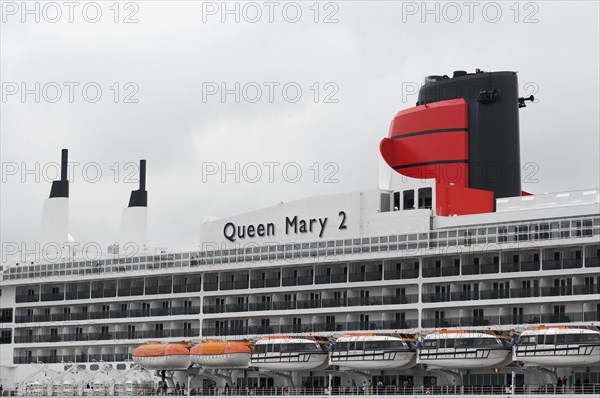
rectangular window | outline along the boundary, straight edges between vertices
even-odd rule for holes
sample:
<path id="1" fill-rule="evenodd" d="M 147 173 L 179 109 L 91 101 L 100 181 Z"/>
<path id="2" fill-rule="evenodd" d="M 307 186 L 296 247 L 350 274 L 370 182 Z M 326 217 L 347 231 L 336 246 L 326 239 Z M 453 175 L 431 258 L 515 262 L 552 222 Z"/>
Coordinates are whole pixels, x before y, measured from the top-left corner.
<path id="1" fill-rule="evenodd" d="M 419 209 L 431 209 L 432 207 L 432 188 L 422 188 L 418 190 L 418 205 Z"/>
<path id="2" fill-rule="evenodd" d="M 414 190 L 408 190 L 403 192 L 403 209 L 405 210 L 409 210 L 413 209 L 415 205 Z"/>

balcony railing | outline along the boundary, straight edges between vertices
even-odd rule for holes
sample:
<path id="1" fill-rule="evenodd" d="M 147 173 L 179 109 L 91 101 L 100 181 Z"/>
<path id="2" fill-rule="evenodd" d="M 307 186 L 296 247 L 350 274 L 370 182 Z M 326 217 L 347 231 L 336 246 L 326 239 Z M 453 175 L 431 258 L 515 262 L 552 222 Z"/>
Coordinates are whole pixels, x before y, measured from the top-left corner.
<path id="1" fill-rule="evenodd" d="M 29 294 L 23 295 L 19 295 L 19 294 L 15 296 L 16 303 L 34 302 L 38 302 L 40 298 L 39 294 L 35 294 L 31 295 Z"/>
<path id="2" fill-rule="evenodd" d="M 139 286 L 141 287 L 132 287 L 122 288 L 118 289 L 118 296 L 123 297 L 131 296 L 144 295 L 144 287 Z"/>
<path id="3" fill-rule="evenodd" d="M 343 283 L 347 281 L 347 276 L 344 272 L 339 274 L 321 275 L 316 275 L 315 278 L 315 284 Z"/>
<path id="4" fill-rule="evenodd" d="M 384 275 L 384 279 L 386 280 L 405 279 L 411 279 L 418 278 L 419 272 L 419 270 L 413 270 L 415 269 L 411 270 L 405 270 L 397 271 L 399 270 L 389 271 L 385 271 Z"/>
<path id="5" fill-rule="evenodd" d="M 193 283 L 189 284 L 175 284 L 173 287 L 173 293 L 199 292 L 201 289 L 201 284 L 199 283 Z"/>
<path id="6" fill-rule="evenodd" d="M 104 289 L 102 290 L 92 290 L 91 295 L 92 298 L 107 298 L 116 297 L 116 294 L 117 290 L 115 289 Z"/>
<path id="7" fill-rule="evenodd" d="M 251 288 L 264 288 L 279 287 L 280 283 L 279 278 L 268 278 L 266 279 L 260 279 L 252 280 L 250 284 Z"/>
<path id="8" fill-rule="evenodd" d="M 116 310 L 69 313 L 48 314 L 26 315 L 16 315 L 15 322 L 19 323 L 36 322 L 65 321 L 104 319 L 131 318 L 139 317 L 156 316 L 183 315 L 190 315 L 199 314 L 200 310 L 199 306 L 184 306 L 180 307 L 161 308 L 149 309 L 138 309 Z"/>
<path id="9" fill-rule="evenodd" d="M 583 259 L 579 258 L 579 259 L 573 258 L 575 259 L 569 259 L 547 260 L 543 260 L 542 265 L 543 270 L 569 269 L 582 268 L 583 266 Z"/>
<path id="10" fill-rule="evenodd" d="M 91 291 L 88 290 L 84 291 L 76 291 L 66 292 L 65 295 L 66 300 L 83 299 L 89 299 L 90 297 L 90 292 Z"/>
<path id="11" fill-rule="evenodd" d="M 594 322 L 600 320 L 600 312 L 589 311 L 591 312 L 548 313 L 515 315 L 495 315 L 479 317 L 465 316 L 467 317 L 452 317 L 439 319 L 431 318 L 423 318 L 421 327 L 426 328 L 449 327 L 483 326 L 496 325 L 508 325 L 530 323 L 534 324 L 541 323 L 583 322 Z"/>
<path id="12" fill-rule="evenodd" d="M 299 277 L 290 277 L 282 278 L 282 286 L 298 286 L 309 285 L 313 284 L 313 277 L 311 276 L 301 276 Z"/>
<path id="13" fill-rule="evenodd" d="M 242 335 L 265 334 L 290 333 L 312 333 L 342 331 L 359 331 L 393 329 L 407 329 L 417 327 L 417 320 L 413 319 L 399 320 L 383 321 L 379 320 L 373 321 L 340 322 L 318 323 L 283 325 L 253 325 L 238 327 L 223 327 L 219 328 L 213 327 L 204 327 L 202 330 L 202 336 L 217 336 Z"/>
<path id="14" fill-rule="evenodd" d="M 199 337 L 199 328 L 184 328 L 182 329 L 150 330 L 148 331 L 126 331 L 106 332 L 84 333 L 60 334 L 50 334 L 15 336 L 15 344 L 34 343 L 70 342 L 81 341 L 87 341 L 124 340 L 131 339 L 154 338 L 185 337 Z"/>
<path id="15" fill-rule="evenodd" d="M 600 267 L 600 257 L 586 257 L 585 260 L 585 264 L 586 268 L 589 267 Z"/>
<path id="16" fill-rule="evenodd" d="M 240 281 L 224 281 L 220 282 L 220 290 L 225 290 L 244 289 L 248 289 L 249 284 L 249 280 L 242 280 Z"/>
<path id="17" fill-rule="evenodd" d="M 462 266 L 462 275 L 474 275 L 485 274 L 498 273 L 500 268 L 499 264 L 488 263 L 490 264 L 467 264 Z"/>
<path id="18" fill-rule="evenodd" d="M 349 278 L 349 282 L 353 282 L 377 281 L 382 280 L 382 272 L 380 271 L 371 271 L 373 272 L 355 273 L 350 273 Z"/>

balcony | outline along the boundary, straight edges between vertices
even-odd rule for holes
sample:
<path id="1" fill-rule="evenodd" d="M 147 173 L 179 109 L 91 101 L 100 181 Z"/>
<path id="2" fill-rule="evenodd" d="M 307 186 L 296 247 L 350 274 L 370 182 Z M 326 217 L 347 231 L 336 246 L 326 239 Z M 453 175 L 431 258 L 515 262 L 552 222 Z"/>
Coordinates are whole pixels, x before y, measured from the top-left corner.
<path id="1" fill-rule="evenodd" d="M 296 302 L 294 301 L 282 301 L 280 302 L 273 302 L 273 310 L 287 310 L 296 309 Z"/>
<path id="2" fill-rule="evenodd" d="M 41 301 L 55 301 L 64 300 L 64 292 L 62 293 L 42 293 L 41 296 Z"/>
<path id="3" fill-rule="evenodd" d="M 542 287 L 541 290 L 541 295 L 544 296 L 561 296 L 572 295 L 573 293 L 573 287 L 571 286 L 555 286 L 551 287 Z"/>
<path id="4" fill-rule="evenodd" d="M 6 314 L 7 315 L 0 315 L 0 323 L 12 323 L 13 319 L 12 312 L 10 315 Z"/>
<path id="5" fill-rule="evenodd" d="M 411 279 L 418 278 L 419 272 L 418 270 L 405 270 L 399 271 L 395 270 L 397 271 L 385 271 L 384 275 L 384 279 L 386 280 L 407 279 Z"/>
<path id="6" fill-rule="evenodd" d="M 348 298 L 348 306 L 365 306 L 378 305 L 382 305 L 383 301 L 382 297 L 380 296 L 372 296 L 368 297 L 352 297 Z"/>
<path id="7" fill-rule="evenodd" d="M 321 306 L 324 308 L 345 307 L 348 305 L 348 300 L 349 299 L 340 297 L 338 298 L 321 299 Z"/>
<path id="8" fill-rule="evenodd" d="M 181 307 L 172 307 L 171 310 L 171 315 L 192 315 L 199 314 L 200 312 L 200 307 L 198 306 L 183 306 Z"/>
<path id="9" fill-rule="evenodd" d="M 510 291 L 510 298 L 514 298 L 540 297 L 540 291 L 539 287 L 528 287 L 526 288 L 511 288 Z"/>
<path id="10" fill-rule="evenodd" d="M 573 294 L 577 295 L 588 294 L 599 294 L 600 292 L 600 286 L 598 285 L 577 285 L 572 287 L 573 289 Z"/>
<path id="11" fill-rule="evenodd" d="M 271 310 L 272 308 L 272 302 L 262 302 L 258 303 L 251 303 L 247 306 L 250 306 L 248 307 L 250 311 L 264 311 Z"/>
<path id="12" fill-rule="evenodd" d="M 523 262 L 514 262 L 502 263 L 501 268 L 502 272 L 522 272 L 539 271 L 540 267 L 540 261 L 525 261 Z"/>
<path id="13" fill-rule="evenodd" d="M 38 302 L 40 297 L 39 298 L 39 294 L 28 294 L 24 295 L 16 295 L 15 300 L 16 298 L 16 303 L 34 302 Z"/>
<path id="14" fill-rule="evenodd" d="M 236 303 L 232 304 L 226 304 L 225 307 L 225 312 L 243 312 L 248 311 L 249 307 L 249 303 Z"/>
<path id="15" fill-rule="evenodd" d="M 279 287 L 280 283 L 279 278 L 269 278 L 267 279 L 260 279 L 252 280 L 250 284 L 251 288 L 262 288 Z"/>
<path id="16" fill-rule="evenodd" d="M 319 275 L 315 276 L 315 284 L 320 284 L 339 283 L 343 283 L 347 282 L 347 275 L 343 273 L 341 274 Z"/>
<path id="17" fill-rule="evenodd" d="M 578 259 L 570 259 L 548 260 L 543 260 L 542 265 L 543 270 L 571 269 L 582 268 L 583 264 L 583 260 L 580 258 Z"/>
<path id="18" fill-rule="evenodd" d="M 219 287 L 219 286 L 218 282 L 205 282 L 204 285 L 204 291 L 217 291 Z"/>
<path id="19" fill-rule="evenodd" d="M 249 280 L 242 280 L 240 281 L 222 281 L 220 284 L 220 290 L 231 290 L 244 289 L 248 289 L 249 284 Z"/>
<path id="20" fill-rule="evenodd" d="M 422 299 L 424 304 L 425 303 L 446 302 L 451 301 L 451 297 L 449 292 L 445 292 L 447 293 L 423 293 Z"/>
<path id="21" fill-rule="evenodd" d="M 193 284 L 186 284 L 174 285 L 173 288 L 173 293 L 178 293 L 195 292 L 199 292 L 201 289 L 201 284 L 199 283 L 195 283 Z"/>
<path id="22" fill-rule="evenodd" d="M 586 269 L 588 266 L 589 268 L 596 267 L 600 267 L 600 257 L 586 257 L 585 260 Z"/>
<path id="23" fill-rule="evenodd" d="M 106 289 L 102 290 L 93 290 L 91 293 L 91 297 L 94 298 L 107 298 L 116 297 L 116 289 Z"/>
<path id="24" fill-rule="evenodd" d="M 222 313 L 226 312 L 226 308 L 224 304 L 222 305 L 204 305 L 203 308 L 203 313 L 206 314 Z"/>
<path id="25" fill-rule="evenodd" d="M 446 276 L 456 276 L 460 274 L 460 267 L 457 265 L 454 265 L 450 266 L 443 266 L 441 269 L 441 275 L 445 277 Z"/>
<path id="26" fill-rule="evenodd" d="M 71 292 L 66 292 L 65 295 L 66 300 L 83 299 L 89 299 L 90 297 L 90 291 L 75 291 Z"/>
<path id="27" fill-rule="evenodd" d="M 422 272 L 422 276 L 426 278 L 435 277 L 440 277 L 441 275 L 441 268 L 423 268 Z"/>
<path id="28" fill-rule="evenodd" d="M 479 300 L 479 292 L 477 291 L 463 291 L 461 292 L 454 292 L 450 293 L 451 301 L 462 301 Z"/>
<path id="29" fill-rule="evenodd" d="M 475 265 L 477 264 L 462 265 L 462 275 L 474 275 L 485 274 L 498 273 L 500 268 L 499 264 L 489 263 L 491 264 L 481 264 Z"/>
<path id="30" fill-rule="evenodd" d="M 374 272 L 354 273 L 350 273 L 349 277 L 349 281 L 352 282 L 378 281 L 382 280 L 382 272 L 380 271 L 372 271 Z"/>
<path id="31" fill-rule="evenodd" d="M 144 293 L 144 288 L 142 287 L 129 287 L 125 288 L 122 288 L 118 289 L 118 296 L 123 297 L 132 296 L 143 295 Z"/>
<path id="32" fill-rule="evenodd" d="M 147 286 L 145 287 L 145 291 L 146 295 L 163 294 L 170 294 L 172 290 L 172 289 L 171 285 L 165 285 L 161 286 Z"/>
<path id="33" fill-rule="evenodd" d="M 293 277 L 283 278 L 282 281 L 282 286 L 296 286 L 311 285 L 313 284 L 313 280 L 312 276 L 302 276 L 298 277 Z"/>
<path id="34" fill-rule="evenodd" d="M 405 319 L 403 320 L 395 320 L 383 321 L 383 329 L 406 329 L 417 328 L 418 326 L 418 320 L 416 319 Z"/>
<path id="35" fill-rule="evenodd" d="M 404 295 L 393 295 L 383 296 L 383 304 L 385 305 L 396 304 L 410 304 L 418 302 L 418 295 L 416 294 L 408 294 Z"/>
<path id="36" fill-rule="evenodd" d="M 479 299 L 483 300 L 492 299 L 505 299 L 510 297 L 510 294 L 508 289 L 502 289 L 498 290 L 481 290 L 479 293 Z"/>

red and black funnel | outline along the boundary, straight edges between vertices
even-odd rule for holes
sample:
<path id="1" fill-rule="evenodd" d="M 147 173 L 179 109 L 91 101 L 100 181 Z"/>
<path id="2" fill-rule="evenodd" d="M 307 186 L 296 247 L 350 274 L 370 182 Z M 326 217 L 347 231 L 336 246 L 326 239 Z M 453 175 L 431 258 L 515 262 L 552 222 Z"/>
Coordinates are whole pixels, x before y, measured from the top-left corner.
<path id="1" fill-rule="evenodd" d="M 466 214 L 493 211 L 495 198 L 521 196 L 519 133 L 519 122 L 518 111 L 522 102 L 518 95 L 518 83 L 516 72 L 480 72 L 472 73 L 457 71 L 452 78 L 445 76 L 429 76 L 420 91 L 417 106 L 398 113 L 392 122 L 388 138 L 383 139 L 380 146 L 381 153 L 387 164 L 401 174 L 415 178 L 435 178 L 437 187 L 437 211 L 439 215 Z"/>

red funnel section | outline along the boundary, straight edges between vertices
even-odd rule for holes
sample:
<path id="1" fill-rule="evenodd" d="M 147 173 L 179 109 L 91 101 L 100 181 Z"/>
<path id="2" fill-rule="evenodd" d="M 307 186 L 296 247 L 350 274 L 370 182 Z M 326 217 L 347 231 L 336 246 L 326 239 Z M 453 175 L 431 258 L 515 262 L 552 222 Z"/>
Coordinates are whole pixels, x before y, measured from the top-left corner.
<path id="1" fill-rule="evenodd" d="M 391 124 L 389 136 L 381 141 L 380 151 L 387 164 L 399 173 L 412 178 L 436 180 L 436 214 L 441 215 L 458 215 L 491 212 L 494 207 L 494 192 L 469 188 L 469 156 L 468 105 L 464 99 L 454 99 L 418 106 L 399 112 Z"/>

